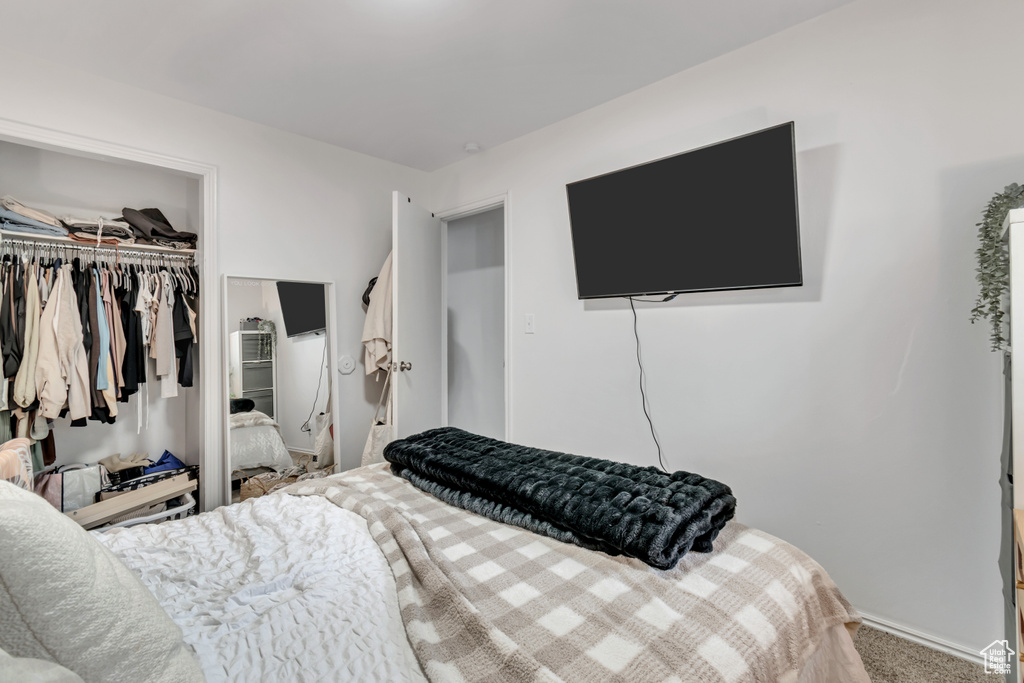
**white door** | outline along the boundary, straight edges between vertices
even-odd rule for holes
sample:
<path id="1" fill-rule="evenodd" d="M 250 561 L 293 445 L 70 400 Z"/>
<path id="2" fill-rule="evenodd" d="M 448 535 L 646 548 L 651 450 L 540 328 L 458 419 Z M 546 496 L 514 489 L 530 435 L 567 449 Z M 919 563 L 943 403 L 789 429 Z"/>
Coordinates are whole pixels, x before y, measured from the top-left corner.
<path id="1" fill-rule="evenodd" d="M 392 346 L 393 372 L 392 376 L 394 433 L 397 439 L 442 425 L 442 315 L 442 224 L 430 212 L 411 202 L 409 198 L 396 191 L 393 195 L 393 252 L 392 259 L 393 313 Z"/>

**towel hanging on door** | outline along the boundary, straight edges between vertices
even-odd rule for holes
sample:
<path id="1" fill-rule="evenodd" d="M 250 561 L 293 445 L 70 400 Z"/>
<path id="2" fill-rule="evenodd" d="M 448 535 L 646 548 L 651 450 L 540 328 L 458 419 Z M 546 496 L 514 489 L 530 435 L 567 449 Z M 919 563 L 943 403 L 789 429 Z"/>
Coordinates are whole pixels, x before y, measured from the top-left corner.
<path id="1" fill-rule="evenodd" d="M 392 329 L 392 253 L 389 253 L 380 271 L 375 285 L 369 295 L 370 301 L 367 312 L 362 338 L 365 349 L 365 369 L 367 376 L 379 370 L 388 370 L 391 361 Z"/>

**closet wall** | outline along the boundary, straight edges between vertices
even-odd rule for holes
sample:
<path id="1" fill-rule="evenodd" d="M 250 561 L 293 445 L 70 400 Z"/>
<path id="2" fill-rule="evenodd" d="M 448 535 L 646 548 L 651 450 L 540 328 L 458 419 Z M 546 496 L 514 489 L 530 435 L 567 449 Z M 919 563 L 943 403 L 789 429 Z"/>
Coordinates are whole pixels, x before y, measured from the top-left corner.
<path id="1" fill-rule="evenodd" d="M 158 207 L 176 229 L 198 233 L 203 240 L 200 181 L 172 171 L 119 161 L 99 160 L 0 140 L 0 195 L 9 194 L 27 205 L 46 209 L 59 216 L 68 213 L 83 217 L 117 214 L 125 207 L 138 208 Z M 69 427 L 69 418 L 57 418 L 53 427 L 58 464 L 94 462 L 113 453 L 147 452 L 155 460 L 166 449 L 188 464 L 199 464 L 200 374 L 197 367 L 193 388 L 179 387 L 178 398 L 161 399 L 159 383 L 151 381 L 145 386 L 149 392 L 148 428 L 144 414 L 140 434 L 138 408 L 142 393 L 132 396 L 127 404 L 120 404 L 116 423 L 112 425 L 91 421 L 84 427 Z"/>

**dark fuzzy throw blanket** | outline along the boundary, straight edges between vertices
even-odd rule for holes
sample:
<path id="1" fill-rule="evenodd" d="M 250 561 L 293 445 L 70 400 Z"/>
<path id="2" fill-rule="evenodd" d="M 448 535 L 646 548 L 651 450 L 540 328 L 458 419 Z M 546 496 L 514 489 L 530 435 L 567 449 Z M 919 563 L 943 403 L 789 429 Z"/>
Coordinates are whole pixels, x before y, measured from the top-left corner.
<path id="1" fill-rule="evenodd" d="M 735 511 L 735 500 L 728 486 L 689 472 L 664 473 L 660 470 L 506 443 L 450 427 L 435 429 L 390 443 L 383 452 L 393 472 L 448 503 L 494 519 L 584 547 L 634 557 L 660 569 L 671 569 L 687 551 L 711 552 L 712 542 Z"/>

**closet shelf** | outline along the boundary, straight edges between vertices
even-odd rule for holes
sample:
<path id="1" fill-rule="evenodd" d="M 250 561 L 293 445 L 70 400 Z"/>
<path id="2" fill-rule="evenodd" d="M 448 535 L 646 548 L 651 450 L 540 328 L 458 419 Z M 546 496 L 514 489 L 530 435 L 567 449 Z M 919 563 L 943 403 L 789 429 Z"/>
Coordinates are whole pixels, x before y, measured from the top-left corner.
<path id="1" fill-rule="evenodd" d="M 140 243 L 114 245 L 75 241 L 67 237 L 4 230 L 0 230 L 0 240 L 20 240 L 28 242 L 36 242 L 88 249 L 103 249 L 123 251 L 139 251 L 193 256 L 197 253 L 195 249 L 173 249 L 156 245 L 138 244 Z"/>

